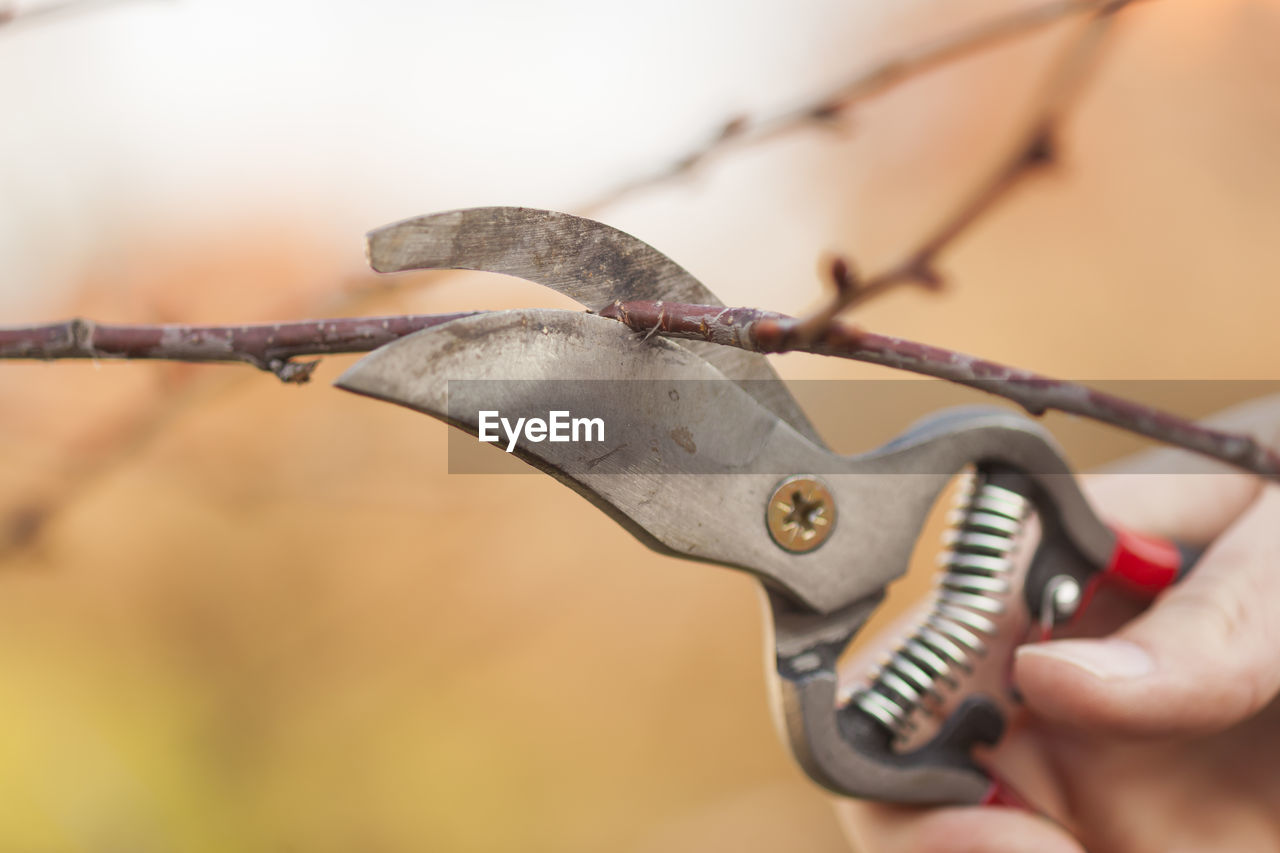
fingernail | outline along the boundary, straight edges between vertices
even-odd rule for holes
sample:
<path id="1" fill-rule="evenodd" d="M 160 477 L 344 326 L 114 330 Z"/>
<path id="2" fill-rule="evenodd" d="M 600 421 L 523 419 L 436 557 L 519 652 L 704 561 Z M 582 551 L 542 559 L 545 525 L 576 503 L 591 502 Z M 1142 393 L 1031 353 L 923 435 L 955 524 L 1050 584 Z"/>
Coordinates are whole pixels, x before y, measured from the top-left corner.
<path id="1" fill-rule="evenodd" d="M 1125 640 L 1110 639 L 1106 640 L 1064 640 L 1045 643 L 1025 645 L 1016 650 L 1019 658 L 1033 655 L 1060 661 L 1080 669 L 1099 680 L 1126 680 L 1140 678 L 1151 674 L 1155 669 L 1154 661 L 1146 650 L 1137 644 Z"/>

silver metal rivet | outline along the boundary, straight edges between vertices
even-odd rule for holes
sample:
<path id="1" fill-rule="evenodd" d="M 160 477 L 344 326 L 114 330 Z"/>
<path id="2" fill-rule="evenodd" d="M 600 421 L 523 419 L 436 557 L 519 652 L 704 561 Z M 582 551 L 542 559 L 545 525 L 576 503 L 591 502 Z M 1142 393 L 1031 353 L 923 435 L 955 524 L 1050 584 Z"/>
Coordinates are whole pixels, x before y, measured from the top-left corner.
<path id="1" fill-rule="evenodd" d="M 1048 634 L 1057 626 L 1073 617 L 1081 604 L 1082 591 L 1078 582 L 1069 575 L 1056 575 L 1049 580 L 1043 591 L 1041 607 L 1041 631 Z"/>

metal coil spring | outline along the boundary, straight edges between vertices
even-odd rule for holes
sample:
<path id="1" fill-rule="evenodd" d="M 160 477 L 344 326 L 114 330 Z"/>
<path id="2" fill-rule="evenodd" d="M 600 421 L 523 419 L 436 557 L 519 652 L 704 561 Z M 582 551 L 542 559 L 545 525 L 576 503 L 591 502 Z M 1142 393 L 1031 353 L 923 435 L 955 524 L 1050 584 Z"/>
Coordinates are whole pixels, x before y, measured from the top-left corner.
<path id="1" fill-rule="evenodd" d="M 942 689 L 956 687 L 959 675 L 971 672 L 973 660 L 986 652 L 986 639 L 999 630 L 994 618 L 1005 610 L 1004 598 L 1010 590 L 1009 576 L 1014 567 L 1012 555 L 1027 514 L 1030 502 L 1016 492 L 981 481 L 976 475 L 958 490 L 956 508 L 951 511 L 939 561 L 943 569 L 935 602 L 929 614 L 874 673 L 868 686 L 853 696 L 855 705 L 890 729 L 900 739 L 916 728 L 912 718 L 917 710 L 941 703 Z"/>

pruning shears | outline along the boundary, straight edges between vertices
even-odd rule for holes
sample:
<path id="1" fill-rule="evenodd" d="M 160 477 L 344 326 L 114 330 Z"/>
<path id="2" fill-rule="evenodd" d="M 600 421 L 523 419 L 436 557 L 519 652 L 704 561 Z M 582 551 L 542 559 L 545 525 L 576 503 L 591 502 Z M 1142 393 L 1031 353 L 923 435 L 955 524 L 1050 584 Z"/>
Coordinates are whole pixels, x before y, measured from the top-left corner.
<path id="1" fill-rule="evenodd" d="M 370 233 L 370 260 L 376 270 L 467 269 L 505 273 L 541 284 L 574 298 L 590 311 L 526 309 L 465 316 L 392 342 L 361 359 L 337 380 L 338 387 L 420 411 L 480 437 L 498 412 L 513 421 L 570 412 L 603 422 L 602 441 L 553 440 L 545 433 L 510 445 L 513 453 L 582 494 L 655 552 L 749 571 L 763 585 L 772 624 L 777 713 L 797 761 L 816 782 L 841 795 L 907 804 L 1019 804 L 1017 795 L 974 757 L 974 746 L 998 742 L 1006 726 L 1005 713 L 992 697 L 962 690 L 1019 596 L 1043 637 L 1081 613 L 1098 587 L 1112 582 L 1152 597 L 1187 572 L 1197 555 L 1181 546 L 1110 527 L 1090 508 L 1056 443 L 1038 423 L 1003 408 L 965 408 L 935 413 L 883 447 L 849 457 L 830 452 L 763 355 L 707 342 L 644 336 L 595 313 L 622 299 L 722 305 L 701 282 L 645 242 L 599 222 L 550 211 L 499 207 L 454 211 L 405 220 Z M 837 691 L 837 660 L 884 598 L 886 587 L 904 573 L 926 517 L 944 489 L 962 470 L 970 473 L 951 517 L 934 602 L 926 615 L 850 696 Z M 923 714 L 949 708 L 933 734 L 911 743 L 911 732 Z M 1026 566 L 1020 590 L 1015 589 L 1019 565 Z M 1039 539 L 1027 534 L 1034 517 Z"/>

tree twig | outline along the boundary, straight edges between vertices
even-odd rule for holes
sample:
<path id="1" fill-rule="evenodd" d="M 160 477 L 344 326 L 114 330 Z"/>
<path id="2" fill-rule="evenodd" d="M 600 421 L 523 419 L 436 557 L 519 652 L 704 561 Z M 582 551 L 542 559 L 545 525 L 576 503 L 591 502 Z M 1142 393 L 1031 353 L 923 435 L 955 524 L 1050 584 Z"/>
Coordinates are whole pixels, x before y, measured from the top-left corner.
<path id="1" fill-rule="evenodd" d="M 1071 16 L 1113 12 L 1135 0 L 1047 0 L 1041 3 L 980 22 L 936 42 L 907 50 L 862 72 L 835 88 L 790 109 L 759 119 L 741 116 L 730 119 L 706 142 L 665 167 L 615 186 L 579 208 L 584 215 L 589 215 L 628 196 L 687 176 L 710 160 L 733 150 L 761 144 L 802 128 L 827 125 L 847 115 L 853 107 L 872 99 L 905 82 L 962 59 L 1015 40 Z"/>
<path id="2" fill-rule="evenodd" d="M 273 373 L 286 383 L 306 383 L 318 362 L 297 362 L 296 357 L 369 351 L 406 334 L 466 316 L 473 312 L 451 314 L 348 318 L 301 322 L 226 326 L 140 325 L 111 325 L 78 318 L 59 323 L 35 326 L 0 328 L 0 359 L 156 359 L 189 362 L 242 362 Z"/>
<path id="3" fill-rule="evenodd" d="M 1109 3 L 1089 4 L 1094 15 L 1053 64 L 1029 111 L 1029 118 L 1010 149 L 978 184 L 897 262 L 883 271 L 863 279 L 853 276 L 843 259 L 836 259 L 831 271 L 835 286 L 832 300 L 805 318 L 796 332 L 798 339 L 815 338 L 842 311 L 904 284 L 916 284 L 932 289 L 940 288 L 944 279 L 936 265 L 938 257 L 1026 179 L 1055 163 L 1058 149 L 1057 136 L 1069 110 L 1097 65 L 1097 60 L 1111 28 L 1115 13 L 1135 0 L 1113 0 Z"/>
<path id="4" fill-rule="evenodd" d="M 1095 420 L 1177 447 L 1196 452 L 1275 481 L 1280 481 L 1280 454 L 1248 436 L 1204 427 L 1179 416 L 1078 384 L 923 343 L 872 333 L 836 319 L 814 337 L 802 332 L 800 318 L 752 308 L 730 308 L 655 302 L 618 302 L 600 314 L 618 320 L 640 333 L 701 340 L 763 353 L 806 352 L 863 361 L 938 378 L 1004 397 L 1036 416 L 1055 410 Z"/>
<path id="5" fill-rule="evenodd" d="M 1280 455 L 1248 436 L 1213 430 L 1168 413 L 1081 385 L 934 346 L 869 332 L 837 320 L 827 325 L 816 338 L 801 335 L 799 318 L 758 309 L 655 302 L 618 302 L 600 313 L 644 335 L 699 339 L 762 353 L 807 352 L 864 361 L 951 381 L 1010 399 L 1036 416 L 1053 409 L 1100 421 L 1152 439 L 1199 453 L 1280 482 Z M 225 326 L 115 326 L 78 319 L 57 324 L 0 329 L 0 359 L 129 358 L 246 363 L 274 373 L 287 382 L 306 382 L 316 363 L 292 361 L 305 356 L 366 352 L 407 334 L 481 311 L 455 314 L 322 320 L 293 323 Z"/>

